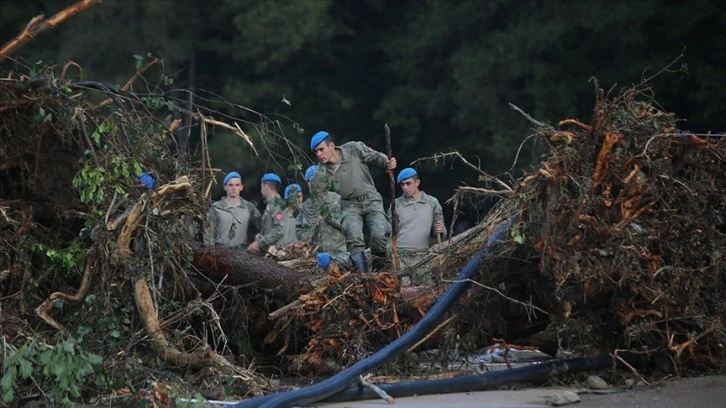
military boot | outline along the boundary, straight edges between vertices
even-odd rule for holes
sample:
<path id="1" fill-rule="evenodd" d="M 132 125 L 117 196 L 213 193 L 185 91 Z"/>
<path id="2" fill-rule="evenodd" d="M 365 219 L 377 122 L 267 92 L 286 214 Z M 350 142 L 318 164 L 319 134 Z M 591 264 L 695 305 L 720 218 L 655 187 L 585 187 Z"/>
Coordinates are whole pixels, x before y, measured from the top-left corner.
<path id="1" fill-rule="evenodd" d="M 386 254 L 384 253 L 379 253 L 373 254 L 372 252 L 372 267 L 374 271 L 380 271 L 385 269 L 389 266 L 388 265 L 386 261 Z"/>
<path id="2" fill-rule="evenodd" d="M 364 252 L 358 252 L 350 255 L 353 264 L 358 271 L 362 273 L 366 273 L 368 272 L 368 268 Z"/>

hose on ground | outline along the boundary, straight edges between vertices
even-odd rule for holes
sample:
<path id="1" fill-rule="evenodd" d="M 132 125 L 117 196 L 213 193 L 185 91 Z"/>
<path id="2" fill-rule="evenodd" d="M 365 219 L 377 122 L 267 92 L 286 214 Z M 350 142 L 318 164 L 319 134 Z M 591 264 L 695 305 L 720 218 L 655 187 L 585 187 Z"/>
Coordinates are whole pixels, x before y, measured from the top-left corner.
<path id="1" fill-rule="evenodd" d="M 489 240 L 486 246 L 477 252 L 462 270 L 449 288 L 427 313 L 412 329 L 374 354 L 333 376 L 320 382 L 304 388 L 242 401 L 231 406 L 238 408 L 278 408 L 309 405 L 327 398 L 346 389 L 362 375 L 375 370 L 407 350 L 434 329 L 447 312 L 470 285 L 470 278 L 477 273 L 482 262 L 491 251 L 494 245 L 503 238 L 510 229 L 511 225 L 518 220 L 520 214 L 515 214 L 512 218 L 501 226 Z"/>
<path id="2" fill-rule="evenodd" d="M 563 374 L 602 369 L 610 367 L 614 364 L 612 357 L 607 356 L 577 358 L 568 360 L 550 361 L 512 369 L 506 369 L 471 375 L 465 375 L 446 379 L 407 381 L 384 384 L 376 384 L 378 388 L 395 398 L 408 397 L 416 395 L 428 395 L 490 390 L 503 385 L 541 380 L 555 377 Z M 361 386 L 352 386 L 319 402 L 339 402 L 356 401 L 368 399 L 377 399 L 381 397 L 369 388 Z"/>

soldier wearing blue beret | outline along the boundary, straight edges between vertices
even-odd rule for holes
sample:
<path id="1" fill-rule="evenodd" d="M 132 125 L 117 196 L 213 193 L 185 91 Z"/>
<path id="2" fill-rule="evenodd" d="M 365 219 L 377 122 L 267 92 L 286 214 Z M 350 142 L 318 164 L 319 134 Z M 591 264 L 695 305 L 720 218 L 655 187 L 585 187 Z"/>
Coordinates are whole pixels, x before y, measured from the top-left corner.
<path id="1" fill-rule="evenodd" d="M 368 270 L 365 256 L 364 225 L 369 231 L 371 252 L 376 260 L 385 258 L 390 224 L 386 216 L 381 196 L 376 189 L 368 166 L 372 164 L 391 170 L 396 168 L 396 159 L 374 150 L 362 142 L 347 142 L 337 147 L 329 132 L 319 131 L 311 139 L 310 147 L 319 161 L 319 165 L 312 180 L 312 193 L 319 196 L 324 192 L 332 191 L 341 196 L 342 226 L 346 239 L 347 246 L 354 264 L 359 271 L 364 272 Z"/>
<path id="2" fill-rule="evenodd" d="M 241 198 L 241 194 L 244 188 L 240 174 L 236 170 L 226 174 L 223 181 L 226 196 L 213 203 L 208 210 L 204 236 L 204 245 L 217 245 L 235 248 L 241 248 L 247 246 L 249 242 L 248 237 L 249 230 L 259 231 L 261 227 L 261 216 L 259 211 L 253 203 Z"/>
<path id="3" fill-rule="evenodd" d="M 402 267 L 409 272 L 410 279 L 403 278 L 403 284 L 422 285 L 432 283 L 430 264 L 420 264 L 428 254 L 429 247 L 436 242 L 437 235 L 445 233 L 445 227 L 443 219 L 442 207 L 436 198 L 420 190 L 420 180 L 418 172 L 412 168 L 405 168 L 397 175 L 397 183 L 401 186 L 403 194 L 395 200 L 396 215 L 398 218 L 397 247 Z M 389 206 L 388 213 L 391 217 L 391 210 Z"/>

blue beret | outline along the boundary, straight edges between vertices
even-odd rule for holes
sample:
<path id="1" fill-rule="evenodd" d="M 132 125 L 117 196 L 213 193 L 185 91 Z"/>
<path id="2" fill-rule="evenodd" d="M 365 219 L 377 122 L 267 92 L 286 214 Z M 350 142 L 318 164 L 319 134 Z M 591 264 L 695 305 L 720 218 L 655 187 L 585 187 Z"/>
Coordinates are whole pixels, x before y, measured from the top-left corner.
<path id="1" fill-rule="evenodd" d="M 285 188 L 284 193 L 284 197 L 286 200 L 289 199 L 292 194 L 293 189 L 294 190 L 298 192 L 302 192 L 302 187 L 298 184 L 290 184 Z"/>
<path id="2" fill-rule="evenodd" d="M 318 266 L 321 268 L 327 268 L 331 261 L 331 257 L 328 253 L 322 252 L 324 253 L 319 253 L 317 256 L 318 262 Z"/>
<path id="3" fill-rule="evenodd" d="M 329 133 L 325 131 L 320 131 L 316 133 L 315 133 L 311 139 L 310 145 L 311 151 L 314 151 L 317 146 L 326 138 L 329 136 Z"/>
<path id="4" fill-rule="evenodd" d="M 304 180 L 309 183 L 312 179 L 314 175 L 317 170 L 318 166 L 316 165 L 311 165 L 306 171 L 304 176 Z"/>
<path id="5" fill-rule="evenodd" d="M 154 178 L 150 175 L 146 173 L 142 173 L 139 175 L 139 179 L 144 187 L 150 190 L 154 189 L 155 182 Z"/>
<path id="6" fill-rule="evenodd" d="M 405 180 L 412 177 L 416 176 L 419 174 L 414 169 L 409 167 L 402 170 L 398 175 L 397 179 L 397 183 L 400 183 Z"/>
<path id="7" fill-rule="evenodd" d="M 229 172 L 224 178 L 224 182 L 223 185 L 226 185 L 231 179 L 236 178 L 240 178 L 241 180 L 241 176 L 238 172 L 234 171 L 231 171 L 233 172 Z"/>
<path id="8" fill-rule="evenodd" d="M 264 182 L 276 182 L 282 184 L 281 178 L 277 175 L 273 173 L 267 173 L 262 176 L 261 181 Z"/>

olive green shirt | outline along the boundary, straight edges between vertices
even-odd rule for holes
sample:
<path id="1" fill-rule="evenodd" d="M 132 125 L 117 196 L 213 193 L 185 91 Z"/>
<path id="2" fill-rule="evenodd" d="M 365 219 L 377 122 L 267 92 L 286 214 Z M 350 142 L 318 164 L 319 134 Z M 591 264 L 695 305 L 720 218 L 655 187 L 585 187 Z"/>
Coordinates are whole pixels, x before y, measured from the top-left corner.
<path id="1" fill-rule="evenodd" d="M 261 216 L 259 210 L 249 201 L 240 198 L 240 203 L 236 206 L 230 206 L 227 202 L 225 197 L 213 203 L 208 210 L 204 236 L 204 243 L 208 245 L 218 245 L 228 247 L 240 247 L 248 244 L 248 229 L 251 225 L 255 231 L 259 231 L 261 227 Z"/>
<path id="2" fill-rule="evenodd" d="M 257 241 L 262 253 L 266 252 L 269 247 L 275 245 L 280 245 L 280 241 L 284 238 L 285 232 L 285 226 L 287 219 L 285 212 L 287 205 L 284 199 L 277 195 L 267 200 L 266 208 L 262 216 L 262 230 L 261 232 L 262 238 Z"/>
<path id="3" fill-rule="evenodd" d="M 402 250 L 418 251 L 428 249 L 431 244 L 430 237 L 436 237 L 437 233 L 435 229 L 436 223 L 443 220 L 442 208 L 439 202 L 436 198 L 421 191 L 419 199 L 417 200 L 410 199 L 402 195 L 396 199 L 396 211 L 398 218 L 398 226 L 397 247 Z M 391 210 L 389 206 L 388 213 L 390 219 Z"/>
<path id="4" fill-rule="evenodd" d="M 340 162 L 333 164 L 320 164 L 311 182 L 312 190 L 315 194 L 319 195 L 326 191 L 332 191 L 340 195 L 342 200 L 348 200 L 362 197 L 377 192 L 367 164 L 372 163 L 384 168 L 388 156 L 369 147 L 362 142 L 348 142 L 334 148 L 341 154 Z"/>

